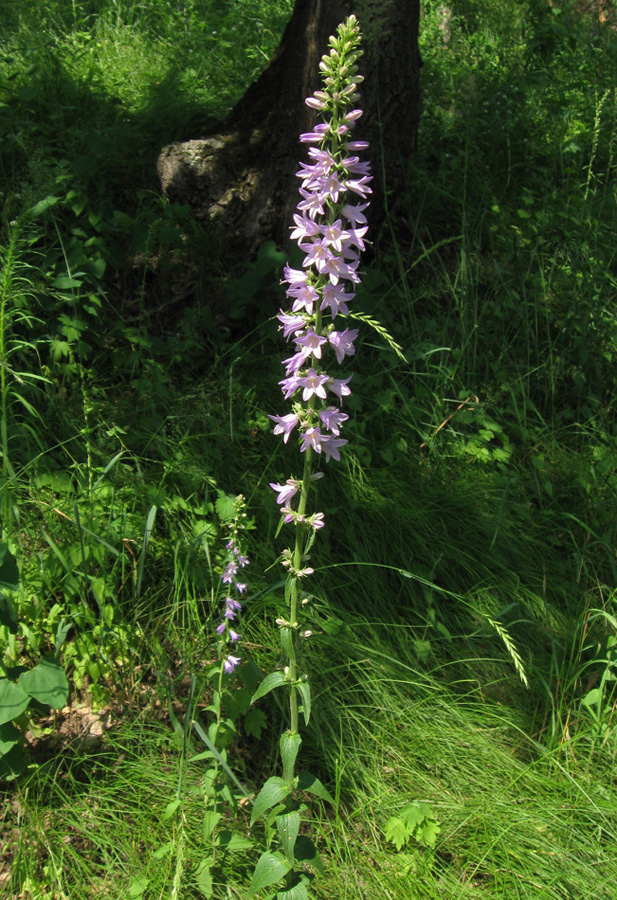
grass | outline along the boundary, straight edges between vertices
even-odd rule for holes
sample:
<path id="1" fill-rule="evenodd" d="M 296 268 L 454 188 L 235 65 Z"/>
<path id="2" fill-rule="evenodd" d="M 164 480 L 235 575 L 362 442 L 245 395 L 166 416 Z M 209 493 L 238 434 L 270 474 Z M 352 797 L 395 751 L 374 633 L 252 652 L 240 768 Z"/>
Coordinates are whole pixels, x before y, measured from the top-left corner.
<path id="1" fill-rule="evenodd" d="M 314 694 L 312 719 L 303 736 L 302 765 L 318 774 L 336 802 L 312 807 L 311 823 L 326 869 L 314 885 L 317 898 L 416 900 L 471 897 L 567 900 L 612 898 L 616 876 L 615 721 L 615 345 L 614 298 L 616 37 L 569 3 L 424 3 L 421 35 L 425 111 L 407 195 L 398 199 L 357 294 L 362 334 L 345 454 L 319 486 L 328 525 L 315 545 L 311 637 L 302 657 Z M 280 660 L 272 623 L 284 607 L 276 559 L 281 547 L 267 482 L 289 478 L 290 454 L 271 437 L 267 413 L 279 409 L 280 340 L 271 317 L 280 302 L 280 254 L 266 246 L 257 261 L 225 260 L 220 237 L 193 224 L 187 209 L 160 200 L 153 165 L 164 143 L 193 136 L 226 113 L 273 52 L 291 9 L 291 2 L 187 0 L 182 3 L 76 2 L 5 5 L 0 64 L 0 276 L 2 381 L 2 536 L 19 562 L 18 633 L 0 627 L 5 666 L 26 664 L 59 646 L 72 686 L 71 707 L 85 710 L 84 720 L 34 714 L 20 724 L 31 746 L 26 772 L 2 788 L 0 896 L 30 900 L 205 897 L 205 764 L 172 724 L 183 719 L 196 675 L 198 715 L 206 719 L 210 697 L 203 673 L 211 658 L 223 529 L 216 498 L 243 491 L 250 511 L 251 601 L 246 607 L 243 655 L 266 673 Z M 268 725 L 260 736 L 243 727 L 230 750 L 231 767 L 251 793 L 274 771 L 283 713 L 271 694 L 261 704 Z M 265 835 L 255 826 L 252 848 L 220 855 L 213 896 L 243 898 Z M 412 837 L 399 849 L 387 838 L 389 822 L 411 802 L 427 803 L 439 827 L 434 842 Z M 234 828 L 245 838 L 250 832 L 243 805 Z M 78 732 L 102 721 L 100 736 Z"/>

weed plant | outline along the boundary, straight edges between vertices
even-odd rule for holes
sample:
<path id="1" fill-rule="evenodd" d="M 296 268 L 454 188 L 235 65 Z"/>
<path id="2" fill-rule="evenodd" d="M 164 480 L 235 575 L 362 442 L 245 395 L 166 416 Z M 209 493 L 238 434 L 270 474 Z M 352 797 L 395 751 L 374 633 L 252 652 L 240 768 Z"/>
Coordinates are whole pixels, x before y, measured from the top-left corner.
<path id="1" fill-rule="evenodd" d="M 316 896 L 394 900 L 472 897 L 612 900 L 617 875 L 615 765 L 616 530 L 615 299 L 617 36 L 575 2 L 426 0 L 421 16 L 424 113 L 406 195 L 396 198 L 357 295 L 362 373 L 348 402 L 347 449 L 320 489 L 320 508 L 341 527 L 321 529 L 306 660 L 313 692 L 311 719 L 303 734 L 303 765 L 316 773 L 336 802 L 312 806 L 309 826 L 325 863 Z M 160 200 L 153 164 L 164 143 L 195 136 L 226 112 L 270 57 L 292 8 L 291 2 L 113 0 L 7 3 L 0 14 L 0 323 L 2 488 L 0 642 L 7 673 L 56 655 L 70 681 L 70 713 L 33 704 L 17 723 L 27 769 L 2 787 L 0 896 L 45 900 L 132 897 L 243 897 L 260 852 L 250 828 L 250 800 L 238 799 L 238 816 L 221 821 L 244 849 L 220 853 L 210 888 L 204 876 L 206 788 L 202 741 L 183 727 L 193 714 L 206 721 L 213 690 L 203 675 L 213 656 L 223 527 L 216 500 L 242 492 L 257 528 L 250 532 L 251 586 L 242 626 L 245 691 L 281 662 L 270 623 L 285 612 L 275 564 L 277 515 L 266 484 L 286 481 L 289 468 L 266 415 L 278 405 L 280 346 L 272 316 L 282 301 L 279 283 L 288 248 L 263 247 L 255 261 L 225 259 L 220 237 L 195 225 L 187 209 Z M 273 693 L 261 701 L 252 725 L 238 716 L 227 765 L 250 798 L 274 769 L 285 713 Z M 66 732 L 79 709 L 86 724 Z"/>

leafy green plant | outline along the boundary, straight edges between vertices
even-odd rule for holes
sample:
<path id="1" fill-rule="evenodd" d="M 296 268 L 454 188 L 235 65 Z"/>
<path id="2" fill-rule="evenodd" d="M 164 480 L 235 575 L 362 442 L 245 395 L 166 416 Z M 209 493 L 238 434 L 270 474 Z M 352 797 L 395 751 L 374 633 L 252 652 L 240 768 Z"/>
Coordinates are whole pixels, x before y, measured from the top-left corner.
<path id="1" fill-rule="evenodd" d="M 608 743 L 614 741 L 617 725 L 615 718 L 617 707 L 617 694 L 615 687 L 617 680 L 617 618 L 606 609 L 590 610 L 588 621 L 589 628 L 592 633 L 596 631 L 598 625 L 604 625 L 608 631 L 602 638 L 585 647 L 585 653 L 591 657 L 581 667 L 580 678 L 587 681 L 587 689 L 581 700 L 582 707 L 593 721 L 594 738 L 604 746 Z"/>
<path id="2" fill-rule="evenodd" d="M 54 656 L 43 656 L 32 668 L 22 665 L 9 666 L 0 658 L 0 780 L 11 781 L 23 772 L 26 760 L 23 733 L 30 713 L 38 714 L 65 706 L 68 698 L 69 686 L 64 670 L 57 660 L 67 630 L 60 626 L 56 641 L 56 652 Z M 7 634 L 17 634 L 18 624 L 15 610 L 5 591 L 17 591 L 19 584 L 19 576 L 16 561 L 6 544 L 0 542 L 0 629 L 0 647 L 6 643 Z"/>
<path id="3" fill-rule="evenodd" d="M 385 834 L 386 840 L 394 844 L 399 851 L 413 842 L 423 847 L 434 849 L 438 835 L 441 830 L 431 805 L 421 801 L 412 801 L 403 808 L 398 815 L 389 818 L 385 827 Z"/>
<path id="4" fill-rule="evenodd" d="M 175 800 L 170 802 L 164 814 L 165 821 L 182 811 L 186 767 L 207 765 L 202 775 L 203 819 L 203 842 L 209 850 L 194 864 L 194 878 L 203 896 L 212 898 L 216 879 L 229 854 L 253 848 L 253 840 L 237 830 L 232 820 L 238 816 L 240 804 L 253 802 L 232 767 L 230 751 L 237 742 L 240 732 L 258 739 L 266 724 L 263 711 L 248 709 L 259 678 L 259 670 L 249 660 L 240 665 L 239 649 L 240 633 L 236 630 L 241 606 L 240 599 L 246 589 L 237 576 L 249 563 L 246 553 L 246 532 L 252 528 L 242 495 L 231 497 L 219 490 L 214 509 L 225 544 L 224 556 L 212 565 L 213 584 L 210 601 L 210 615 L 206 627 L 216 634 L 216 649 L 198 676 L 191 674 L 184 718 L 181 722 L 173 709 L 173 684 L 166 678 L 170 718 L 177 737 L 181 743 L 182 761 Z M 179 895 L 183 878 L 184 856 L 180 851 L 176 857 L 173 892 Z M 209 542 L 204 547 L 210 561 Z M 214 629 L 215 618 L 220 620 Z M 178 826 L 182 831 L 181 817 Z"/>
<path id="5" fill-rule="evenodd" d="M 22 259 L 24 242 L 21 222 L 16 222 L 0 229 L 0 239 L 6 237 L 6 244 L 0 243 L 0 451 L 2 455 L 2 482 L 0 486 L 0 511 L 5 533 L 9 534 L 16 517 L 16 511 L 12 500 L 17 484 L 17 471 L 19 467 L 12 459 L 19 451 L 42 448 L 39 433 L 42 421 L 41 414 L 33 403 L 31 393 L 46 379 L 36 372 L 38 357 L 38 344 L 29 337 L 41 323 L 34 312 L 35 303 L 32 279 L 32 267 Z"/>

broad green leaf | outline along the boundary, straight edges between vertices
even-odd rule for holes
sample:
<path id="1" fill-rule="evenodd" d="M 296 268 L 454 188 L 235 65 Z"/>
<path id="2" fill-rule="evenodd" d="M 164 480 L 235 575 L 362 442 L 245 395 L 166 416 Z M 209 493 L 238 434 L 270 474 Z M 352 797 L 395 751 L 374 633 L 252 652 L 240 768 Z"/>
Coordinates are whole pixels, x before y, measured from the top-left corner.
<path id="1" fill-rule="evenodd" d="M 306 681 L 302 681 L 295 685 L 300 694 L 302 699 L 302 710 L 304 715 L 305 725 L 308 725 L 310 717 L 311 707 L 310 684 Z"/>
<path id="2" fill-rule="evenodd" d="M 293 733 L 286 732 L 282 734 L 280 741 L 280 752 L 283 764 L 283 777 L 286 782 L 290 782 L 294 767 L 301 743 L 301 736 L 297 733 Z"/>
<path id="3" fill-rule="evenodd" d="M 43 658 L 39 664 L 29 671 L 22 673 L 19 679 L 19 684 L 28 695 L 38 701 L 54 708 L 59 709 L 65 706 L 68 698 L 69 684 L 62 666 L 54 660 L 49 658 Z"/>
<path id="4" fill-rule="evenodd" d="M 229 521 L 234 518 L 236 512 L 235 507 L 235 498 L 219 490 L 218 493 L 218 497 L 215 504 L 216 513 L 220 520 L 224 522 Z"/>
<path id="5" fill-rule="evenodd" d="M 294 856 L 295 860 L 301 863 L 306 863 L 316 870 L 320 874 L 324 874 L 323 864 L 316 848 L 314 844 L 310 838 L 304 835 L 299 835 L 296 841 L 294 851 Z"/>
<path id="6" fill-rule="evenodd" d="M 211 872 L 211 868 L 212 860 L 208 858 L 202 860 L 197 869 L 195 875 L 196 886 L 202 895 L 207 898 L 211 898 L 213 893 L 213 882 Z"/>
<path id="7" fill-rule="evenodd" d="M 421 801 L 413 801 L 404 807 L 400 814 L 401 819 L 403 820 L 410 830 L 422 825 L 425 820 L 435 820 L 435 816 L 430 805 Z"/>
<path id="8" fill-rule="evenodd" d="M 258 891 L 263 889 L 282 880 L 291 868 L 290 864 L 279 854 L 269 851 L 265 851 L 257 862 L 247 897 L 250 898 Z"/>
<path id="9" fill-rule="evenodd" d="M 300 882 L 288 890 L 279 891 L 276 896 L 276 900 L 308 900 L 308 892 L 306 884 L 304 882 Z"/>
<path id="10" fill-rule="evenodd" d="M 9 599 L 6 595 L 0 593 L 0 625 L 7 627 L 7 628 L 11 634 L 16 634 L 18 630 L 18 620 L 14 608 Z"/>
<path id="11" fill-rule="evenodd" d="M 7 723 L 18 717 L 27 707 L 31 698 L 22 688 L 19 684 L 14 683 L 5 678 L 0 678 L 0 725 Z"/>
<path id="12" fill-rule="evenodd" d="M 245 733 L 250 736 L 254 736 L 258 740 L 262 732 L 267 727 L 267 720 L 265 715 L 262 710 L 256 709 L 251 709 L 246 715 L 244 719 L 243 725 Z"/>
<path id="13" fill-rule="evenodd" d="M 427 820 L 422 828 L 420 833 L 418 836 L 418 840 L 426 846 L 433 848 L 435 845 L 437 837 L 441 829 L 435 820 Z"/>
<path id="14" fill-rule="evenodd" d="M 273 776 L 265 782 L 255 801 L 251 818 L 251 825 L 263 814 L 284 799 L 285 799 L 290 792 L 289 786 L 279 776 Z"/>
<path id="15" fill-rule="evenodd" d="M 216 827 L 222 816 L 222 814 L 213 810 L 207 810 L 204 814 L 203 831 L 203 838 L 206 842 Z"/>
<path id="16" fill-rule="evenodd" d="M 277 671 L 267 675 L 251 698 L 251 705 L 259 699 L 266 695 L 273 690 L 287 683 L 283 673 Z"/>
<path id="17" fill-rule="evenodd" d="M 581 702 L 588 707 L 595 705 L 602 701 L 603 694 L 601 689 L 597 688 L 591 690 L 583 697 Z"/>
<path id="18" fill-rule="evenodd" d="M 296 810 L 277 817 L 276 824 L 281 840 L 283 851 L 289 863 L 293 865 L 294 859 L 294 847 L 299 833 L 300 825 L 300 814 Z"/>
<path id="19" fill-rule="evenodd" d="M 421 824 L 426 817 L 426 813 L 422 808 L 421 803 L 413 802 L 405 806 L 399 815 L 411 832 L 417 826 Z"/>
<path id="20" fill-rule="evenodd" d="M 144 876 L 139 876 L 131 880 L 129 887 L 127 897 L 133 900 L 142 896 L 148 887 L 149 879 Z"/>
<path id="21" fill-rule="evenodd" d="M 394 844 L 399 852 L 410 838 L 410 833 L 402 820 L 398 816 L 393 816 L 387 822 L 385 828 L 385 836 L 386 840 Z"/>
<path id="22" fill-rule="evenodd" d="M 62 274 L 53 279 L 51 286 L 58 289 L 63 290 L 80 287 L 83 283 L 81 279 L 72 277 L 66 274 Z"/>
<path id="23" fill-rule="evenodd" d="M 230 852 L 236 852 L 251 849 L 254 845 L 252 840 L 241 835 L 224 830 L 217 834 L 215 844 L 223 850 Z"/>
<path id="24" fill-rule="evenodd" d="M 7 753 L 20 741 L 21 735 L 18 729 L 10 722 L 6 722 L 0 726 L 0 757 Z"/>
<path id="25" fill-rule="evenodd" d="M 321 799 L 333 804 L 334 800 L 330 794 L 323 786 L 317 778 L 307 771 L 303 771 L 298 774 L 296 781 L 296 785 L 299 790 L 313 794 Z"/>
<path id="26" fill-rule="evenodd" d="M 96 278 L 100 280 L 103 276 L 107 265 L 104 259 L 100 258 L 90 261 L 90 268 L 92 273 Z"/>
<path id="27" fill-rule="evenodd" d="M 42 214 L 58 204 L 60 198 L 53 195 L 48 195 L 46 198 L 40 201 L 33 207 L 29 211 L 31 216 L 35 217 Z"/>
<path id="28" fill-rule="evenodd" d="M 19 586 L 19 570 L 15 559 L 6 544 L 0 542 L 0 589 L 4 589 L 10 591 L 16 591 Z"/>
<path id="29" fill-rule="evenodd" d="M 21 744 L 17 744 L 8 751 L 7 753 L 0 757 L 0 781 L 11 781 L 21 775 L 25 768 L 25 756 L 23 748 Z"/>

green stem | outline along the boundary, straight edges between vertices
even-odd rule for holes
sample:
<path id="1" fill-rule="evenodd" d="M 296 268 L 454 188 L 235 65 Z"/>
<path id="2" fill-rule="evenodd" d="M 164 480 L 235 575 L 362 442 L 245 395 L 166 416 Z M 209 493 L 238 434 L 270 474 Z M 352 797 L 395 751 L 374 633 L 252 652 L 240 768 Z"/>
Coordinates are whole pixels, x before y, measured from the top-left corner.
<path id="1" fill-rule="evenodd" d="M 216 732 L 215 745 L 218 738 L 221 720 L 222 697 L 224 670 L 224 662 L 222 659 L 218 675 L 218 685 L 214 695 L 218 695 L 216 722 L 217 727 Z M 213 796 L 214 802 L 213 806 L 215 814 L 217 811 L 217 785 L 219 774 L 219 763 L 215 756 L 214 760 L 215 776 L 213 782 Z M 216 858 L 216 833 L 217 829 L 215 824 L 211 835 L 212 847 L 212 864 L 214 865 Z"/>
<path id="2" fill-rule="evenodd" d="M 289 656 L 289 675 L 291 684 L 290 699 L 290 729 L 292 734 L 298 733 L 298 700 L 295 682 L 298 676 L 296 646 L 298 623 L 299 595 L 298 578 L 292 575 L 290 599 L 290 618 L 291 644 Z M 312 468 L 312 451 L 309 446 L 305 452 L 303 477 L 298 509 L 298 516 L 305 516 L 310 487 Z M 295 546 L 292 558 L 292 569 L 296 571 L 302 568 L 302 560 L 304 548 L 304 537 L 306 526 L 299 523 L 296 528 Z"/>

